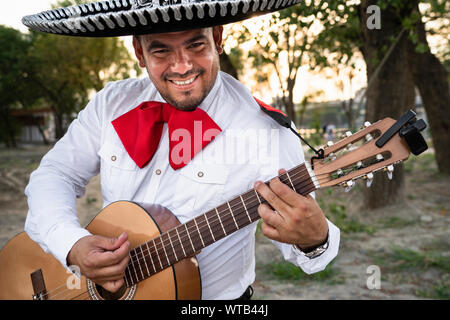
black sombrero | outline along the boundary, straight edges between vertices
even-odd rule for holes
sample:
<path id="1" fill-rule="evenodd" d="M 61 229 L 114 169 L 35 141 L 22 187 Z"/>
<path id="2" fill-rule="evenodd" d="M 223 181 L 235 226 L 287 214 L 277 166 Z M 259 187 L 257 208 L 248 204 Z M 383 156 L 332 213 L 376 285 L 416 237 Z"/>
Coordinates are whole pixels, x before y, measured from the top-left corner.
<path id="1" fill-rule="evenodd" d="M 45 11 L 37 14 L 26 16 L 22 19 L 23 24 L 34 30 L 50 33 L 72 36 L 97 37 L 118 36 L 170 32 L 222 25 L 247 19 L 256 16 L 284 9 L 298 3 L 303 0 L 110 0 L 77 5 Z"/>

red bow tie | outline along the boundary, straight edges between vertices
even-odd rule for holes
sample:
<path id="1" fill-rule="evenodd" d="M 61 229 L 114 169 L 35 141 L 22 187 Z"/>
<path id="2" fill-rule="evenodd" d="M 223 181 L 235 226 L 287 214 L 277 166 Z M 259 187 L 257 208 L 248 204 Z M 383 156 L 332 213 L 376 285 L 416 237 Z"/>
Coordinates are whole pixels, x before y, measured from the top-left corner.
<path id="1" fill-rule="evenodd" d="M 182 168 L 218 134 L 222 131 L 220 128 L 209 116 L 206 112 L 197 107 L 194 111 L 185 111 L 179 110 L 169 104 L 160 102 L 151 101 L 142 103 L 142 104 L 112 121 L 114 127 L 127 152 L 137 165 L 141 168 L 145 167 L 151 160 L 159 144 L 164 123 L 167 122 L 169 131 L 169 163 L 174 170 Z"/>

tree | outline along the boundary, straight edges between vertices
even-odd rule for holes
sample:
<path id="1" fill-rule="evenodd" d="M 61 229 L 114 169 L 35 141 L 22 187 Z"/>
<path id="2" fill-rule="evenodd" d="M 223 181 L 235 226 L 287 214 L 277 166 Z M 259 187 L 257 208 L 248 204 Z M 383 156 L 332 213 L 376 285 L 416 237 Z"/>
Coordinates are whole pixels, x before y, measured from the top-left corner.
<path id="1" fill-rule="evenodd" d="M 297 124 L 297 115 L 294 106 L 294 89 L 300 68 L 308 62 L 308 56 L 313 49 L 312 45 L 315 35 L 315 31 L 316 27 L 314 17 L 321 5 L 327 1 L 304 1 L 295 6 L 282 10 L 271 15 L 270 19 L 265 20 L 264 24 L 256 29 L 259 31 L 252 31 L 243 24 L 243 30 L 239 39 L 239 43 L 250 42 L 255 46 L 249 51 L 248 56 L 252 61 L 253 67 L 261 71 L 263 66 L 271 66 L 271 70 L 276 74 L 281 91 L 280 97 L 287 114 Z M 267 81 L 268 77 L 259 72 L 260 81 Z"/>
<path id="2" fill-rule="evenodd" d="M 11 111 L 20 107 L 26 107 L 38 98 L 38 93 L 36 89 L 32 87 L 28 78 L 28 74 L 30 66 L 26 58 L 27 52 L 31 44 L 30 39 L 19 31 L 11 28 L 0 25 L 0 141 L 3 141 L 7 147 L 17 147 L 15 137 L 19 128 L 10 115 Z"/>
<path id="3" fill-rule="evenodd" d="M 136 62 L 131 57 L 123 42 L 117 37 L 94 38 L 72 37 L 42 33 L 31 30 L 31 45 L 26 58 L 33 67 L 29 73 L 29 79 L 41 91 L 41 95 L 53 112 L 55 120 L 56 139 L 61 138 L 64 134 L 68 123 L 72 120 L 73 116 L 85 106 L 89 99 L 89 95 L 93 92 L 101 90 L 107 82 L 126 78 L 130 76 L 130 71 L 134 69 L 139 76 L 141 71 Z M 53 7 L 67 6 L 86 2 L 78 0 L 65 0 L 57 3 Z"/>
<path id="4" fill-rule="evenodd" d="M 232 60 L 229 55 L 225 52 L 224 52 L 219 56 L 220 62 L 220 67 L 221 71 L 222 71 L 229 74 L 235 78 L 238 79 L 238 71 L 236 67 L 233 64 Z"/>
<path id="5" fill-rule="evenodd" d="M 381 12 L 381 21 L 382 29 L 370 29 L 365 27 L 368 19 L 368 7 L 377 3 L 377 0 L 362 0 L 360 8 L 360 19 L 363 42 L 361 48 L 367 67 L 367 73 L 369 84 L 367 92 L 366 120 L 373 122 L 386 117 L 397 119 L 413 106 L 415 97 L 414 82 L 408 68 L 408 39 L 406 33 L 402 32 L 402 22 L 397 10 L 389 5 Z M 387 177 L 383 175 L 376 175 L 372 188 L 364 193 L 366 205 L 370 208 L 376 208 L 397 202 L 402 196 L 404 180 L 402 163 L 396 167 L 393 180 L 389 182 Z M 387 57 L 388 49 L 392 47 L 392 51 Z M 400 15 L 406 15 L 406 11 Z"/>
<path id="6" fill-rule="evenodd" d="M 358 3 L 342 0 L 328 1 L 327 6 L 320 16 L 324 29 L 318 37 L 320 41 L 314 44 L 336 54 L 341 57 L 350 56 L 357 50 L 363 54 L 367 67 L 368 87 L 366 91 L 366 120 L 375 121 L 385 117 L 397 118 L 414 105 L 414 87 L 418 87 L 425 106 L 433 138 L 438 166 L 441 172 L 449 172 L 450 162 L 448 155 L 449 138 L 446 133 L 450 125 L 448 75 L 442 63 L 430 52 L 418 0 L 412 1 L 384 0 L 362 0 Z M 393 182 L 388 182 L 386 178 L 378 175 L 372 189 L 365 193 L 366 205 L 372 208 L 383 206 L 396 201 L 400 198 L 403 182 L 403 172 L 401 164 L 396 170 Z M 429 5 L 432 18 L 441 18 L 448 10 L 448 2 L 441 0 L 430 0 L 421 2 Z"/>
<path id="7" fill-rule="evenodd" d="M 414 82 L 419 91 L 426 110 L 434 148 L 437 165 L 440 172 L 450 174 L 450 150 L 448 147 L 450 144 L 450 138 L 448 133 L 450 130 L 450 91 L 448 73 L 444 65 L 436 55 L 432 54 L 427 41 L 427 31 L 419 10 L 419 1 L 415 0 L 411 1 L 412 9 L 412 28 L 410 34 L 410 40 L 408 43 L 410 56 L 409 61 L 410 68 Z M 435 18 L 449 12 L 450 6 L 450 2 L 433 0 L 428 2 L 432 4 L 425 14 Z M 445 46 L 447 51 L 443 52 L 444 63 L 448 63 L 449 50 L 450 46 Z M 448 43 L 448 23 L 447 25 L 447 40 Z"/>
<path id="8" fill-rule="evenodd" d="M 73 115 L 83 108 L 89 100 L 89 93 L 103 88 L 106 82 L 126 78 L 135 63 L 122 42 L 119 38 L 87 38 L 67 37 L 42 33 L 32 32 L 32 46 L 27 57 L 35 67 L 30 77 L 41 90 L 45 99 L 55 115 L 56 138 L 60 138 L 65 132 L 65 122 L 70 122 Z"/>
<path id="9" fill-rule="evenodd" d="M 348 125 L 351 130 L 355 129 L 355 121 L 360 112 L 361 105 L 356 103 L 355 98 L 357 98 L 358 92 L 354 92 L 353 81 L 356 74 L 356 61 L 361 57 L 362 40 L 361 27 L 358 14 L 358 6 L 348 1 L 327 1 L 326 3 L 322 3 L 316 15 L 316 19 L 320 21 L 322 28 L 312 44 L 313 50 L 310 56 L 310 64 L 317 72 L 327 70 L 331 70 L 335 78 L 335 86 L 342 95 L 342 109 L 347 119 Z M 344 92 L 346 88 L 350 94 L 350 98 L 346 101 Z"/>
<path id="10" fill-rule="evenodd" d="M 360 110 L 359 109 L 359 104 L 357 104 L 358 95 L 358 91 L 355 92 L 354 81 L 355 76 L 358 71 L 356 66 L 354 62 L 344 60 L 343 62 L 338 62 L 336 63 L 330 62 L 327 69 L 330 69 L 332 73 L 329 77 L 334 78 L 334 84 L 340 96 L 339 99 L 341 102 L 342 111 L 345 115 L 347 119 L 347 125 L 350 130 L 356 130 L 356 124 L 355 122 Z M 349 93 L 351 95 L 348 97 Z"/>

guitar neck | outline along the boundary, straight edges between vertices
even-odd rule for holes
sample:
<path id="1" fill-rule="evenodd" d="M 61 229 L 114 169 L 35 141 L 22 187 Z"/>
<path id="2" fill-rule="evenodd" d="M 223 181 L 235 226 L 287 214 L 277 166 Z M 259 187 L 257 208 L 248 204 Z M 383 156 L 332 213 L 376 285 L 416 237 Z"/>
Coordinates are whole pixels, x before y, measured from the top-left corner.
<path id="1" fill-rule="evenodd" d="M 255 189 L 252 189 L 193 219 L 170 230 L 130 251 L 130 261 L 125 274 L 125 280 L 128 287 L 133 285 L 187 257 L 192 256 L 207 246 L 254 222 L 258 221 L 260 217 L 257 211 L 259 205 L 267 202 L 259 195 Z M 317 189 L 319 185 L 308 163 L 304 163 L 278 176 L 280 180 L 299 194 L 306 195 Z"/>

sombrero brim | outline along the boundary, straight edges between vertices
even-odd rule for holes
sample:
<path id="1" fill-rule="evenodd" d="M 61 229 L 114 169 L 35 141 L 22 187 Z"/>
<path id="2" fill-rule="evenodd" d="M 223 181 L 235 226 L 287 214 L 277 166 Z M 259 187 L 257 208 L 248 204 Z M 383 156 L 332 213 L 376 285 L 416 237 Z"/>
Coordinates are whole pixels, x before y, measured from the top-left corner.
<path id="1" fill-rule="evenodd" d="M 71 36 L 94 37 L 106 37 L 171 32 L 209 27 L 240 21 L 256 16 L 284 9 L 298 3 L 303 0 L 168 0 L 111 0 L 78 5 L 45 11 L 37 14 L 26 16 L 22 19 L 23 24 L 34 30 L 49 33 Z"/>

